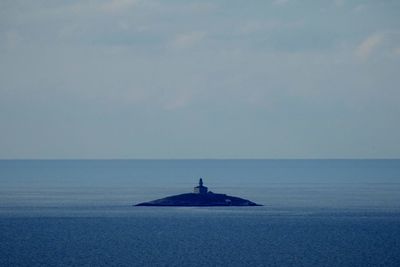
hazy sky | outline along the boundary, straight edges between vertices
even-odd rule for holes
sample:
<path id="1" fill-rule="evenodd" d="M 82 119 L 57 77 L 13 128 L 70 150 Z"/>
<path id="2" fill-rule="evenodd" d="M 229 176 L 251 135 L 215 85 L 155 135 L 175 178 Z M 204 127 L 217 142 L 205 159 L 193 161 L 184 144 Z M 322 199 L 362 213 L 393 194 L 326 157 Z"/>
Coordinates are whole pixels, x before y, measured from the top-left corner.
<path id="1" fill-rule="evenodd" d="M 0 0 L 0 158 L 400 158 L 400 0 L 354 0 L 306 1 L 302 0 L 216 1 L 90 0 L 86 1 Z"/>

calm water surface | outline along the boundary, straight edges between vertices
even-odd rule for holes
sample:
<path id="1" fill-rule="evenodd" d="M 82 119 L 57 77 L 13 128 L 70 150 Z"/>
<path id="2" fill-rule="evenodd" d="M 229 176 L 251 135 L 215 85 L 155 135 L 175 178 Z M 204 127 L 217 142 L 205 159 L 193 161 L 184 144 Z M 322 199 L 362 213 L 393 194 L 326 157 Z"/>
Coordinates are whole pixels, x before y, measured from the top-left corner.
<path id="1" fill-rule="evenodd" d="M 0 161 L 0 266 L 400 266 L 400 160 L 151 160 L 94 161 Z M 266 206 L 260 207 L 179 208 L 132 207 L 132 204 L 192 190 L 199 177 L 203 178 L 210 190 L 246 198 Z"/>

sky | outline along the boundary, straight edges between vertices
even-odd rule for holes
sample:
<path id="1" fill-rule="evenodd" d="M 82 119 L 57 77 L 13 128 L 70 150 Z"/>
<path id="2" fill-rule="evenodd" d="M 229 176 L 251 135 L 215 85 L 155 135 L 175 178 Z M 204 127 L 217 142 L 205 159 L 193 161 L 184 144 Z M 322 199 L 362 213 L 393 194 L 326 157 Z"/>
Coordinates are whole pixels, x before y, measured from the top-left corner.
<path id="1" fill-rule="evenodd" d="M 330 0 L 322 1 L 300 0 L 217 0 L 211 1 L 167 0 L 89 0 L 85 1 L 1 0 L 0 5 L 0 159 L 111 159 L 272 158 L 400 158 L 400 0 Z"/>

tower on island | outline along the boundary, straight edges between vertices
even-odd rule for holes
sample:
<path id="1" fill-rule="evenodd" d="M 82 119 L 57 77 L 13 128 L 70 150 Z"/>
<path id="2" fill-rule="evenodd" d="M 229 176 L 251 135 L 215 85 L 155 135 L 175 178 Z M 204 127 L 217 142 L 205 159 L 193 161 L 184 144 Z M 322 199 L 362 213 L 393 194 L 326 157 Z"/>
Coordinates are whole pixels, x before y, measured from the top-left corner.
<path id="1" fill-rule="evenodd" d="M 194 193 L 199 194 L 206 194 L 208 192 L 208 188 L 204 186 L 203 187 L 203 182 L 201 177 L 199 180 L 199 185 L 195 187 L 194 188 Z"/>

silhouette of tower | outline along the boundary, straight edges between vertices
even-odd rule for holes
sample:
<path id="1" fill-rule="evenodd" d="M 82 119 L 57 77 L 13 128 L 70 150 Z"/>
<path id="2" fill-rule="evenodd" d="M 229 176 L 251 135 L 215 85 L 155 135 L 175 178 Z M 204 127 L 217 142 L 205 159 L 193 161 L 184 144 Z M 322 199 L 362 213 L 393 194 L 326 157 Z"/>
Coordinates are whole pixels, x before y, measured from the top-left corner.
<path id="1" fill-rule="evenodd" d="M 206 194 L 208 192 L 208 188 L 204 186 L 203 185 L 203 181 L 201 177 L 199 180 L 199 185 L 195 187 L 194 188 L 194 193 L 199 194 Z"/>

